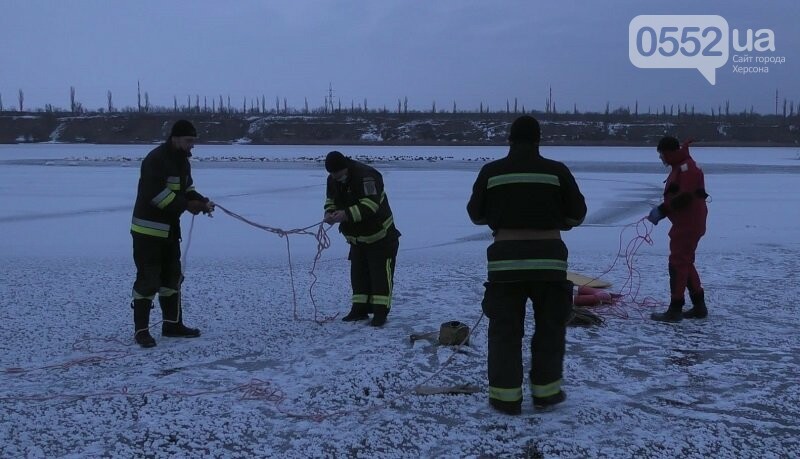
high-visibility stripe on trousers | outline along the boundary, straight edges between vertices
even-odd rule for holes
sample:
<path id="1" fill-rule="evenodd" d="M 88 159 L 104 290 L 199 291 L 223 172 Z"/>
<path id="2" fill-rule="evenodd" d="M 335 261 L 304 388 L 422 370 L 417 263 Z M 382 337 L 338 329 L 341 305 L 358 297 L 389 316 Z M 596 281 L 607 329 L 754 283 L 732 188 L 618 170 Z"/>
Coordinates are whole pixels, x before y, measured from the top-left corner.
<path id="1" fill-rule="evenodd" d="M 566 324 L 571 313 L 573 284 L 568 281 L 529 281 L 525 282 L 486 282 L 482 309 L 489 319 L 488 340 L 488 362 L 489 398 L 508 403 L 521 402 L 523 381 L 522 342 L 527 301 L 532 299 L 534 314 L 535 327 L 531 343 L 530 389 L 535 397 L 545 397 L 559 392 L 561 387 L 565 346 Z"/>
<path id="2" fill-rule="evenodd" d="M 392 301 L 393 281 L 397 253 L 399 246 L 399 242 L 395 240 L 388 248 L 384 246 L 377 250 L 367 245 L 352 245 L 350 250 L 351 272 L 351 282 L 353 297 L 353 303 L 367 305 L 370 312 L 376 306 L 385 307 L 387 311 L 391 308 Z"/>

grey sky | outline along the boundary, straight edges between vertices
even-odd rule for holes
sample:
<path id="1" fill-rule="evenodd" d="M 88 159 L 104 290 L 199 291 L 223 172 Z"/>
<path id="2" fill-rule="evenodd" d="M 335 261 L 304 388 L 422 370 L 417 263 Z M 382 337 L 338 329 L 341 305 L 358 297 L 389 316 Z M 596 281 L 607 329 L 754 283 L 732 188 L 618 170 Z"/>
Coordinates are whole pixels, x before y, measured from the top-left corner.
<path id="1" fill-rule="evenodd" d="M 181 1 L 157 0 L 116 1 L 0 0 L 0 91 L 4 106 L 16 106 L 18 89 L 24 90 L 26 107 L 69 106 L 69 86 L 75 86 L 78 101 L 91 108 L 105 107 L 107 90 L 112 91 L 115 106 L 135 106 L 137 79 L 153 104 L 171 106 L 175 95 L 184 104 L 188 95 L 213 98 L 231 96 L 232 104 L 241 106 L 242 98 L 265 98 L 270 108 L 277 97 L 300 109 L 306 96 L 311 107 L 321 106 L 330 82 L 343 107 L 367 101 L 369 108 L 396 108 L 398 99 L 408 96 L 410 108 L 429 110 L 435 100 L 438 109 L 476 109 L 481 102 L 497 110 L 516 97 L 525 108 L 543 109 L 550 84 L 557 110 L 603 111 L 608 101 L 612 108 L 639 103 L 640 111 L 671 104 L 688 104 L 706 112 L 730 99 L 732 111 L 747 109 L 768 113 L 774 112 L 776 88 L 780 97 L 800 104 L 800 33 L 797 26 L 800 4 L 797 0 L 755 1 L 689 1 L 465 0 L 215 1 L 211 0 Z M 777 50 L 759 54 L 785 57 L 785 64 L 771 64 L 767 74 L 733 74 L 731 60 L 717 70 L 717 83 L 713 87 L 694 69 L 638 69 L 628 58 L 628 24 L 638 14 L 714 14 L 724 16 L 732 29 L 772 29 Z"/>

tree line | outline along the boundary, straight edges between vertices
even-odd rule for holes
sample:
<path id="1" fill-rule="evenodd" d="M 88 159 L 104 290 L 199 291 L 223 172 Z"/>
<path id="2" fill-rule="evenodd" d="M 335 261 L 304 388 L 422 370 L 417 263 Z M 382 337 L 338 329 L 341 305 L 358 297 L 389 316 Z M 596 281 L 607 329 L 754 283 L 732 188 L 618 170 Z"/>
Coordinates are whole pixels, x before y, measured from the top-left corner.
<path id="1" fill-rule="evenodd" d="M 367 98 L 358 103 L 351 99 L 349 106 L 343 104 L 341 98 L 336 98 L 331 84 L 320 106 L 310 106 L 307 96 L 300 108 L 288 104 L 287 98 L 276 97 L 268 102 L 266 96 L 252 97 L 243 97 L 240 102 L 222 94 L 209 97 L 197 94 L 184 97 L 173 96 L 172 106 L 152 104 L 148 91 L 142 92 L 141 84 L 137 81 L 137 106 L 115 107 L 112 91 L 106 92 L 107 106 L 91 110 L 76 99 L 76 90 L 74 86 L 69 87 L 69 110 L 49 104 L 42 107 L 33 108 L 25 106 L 25 94 L 22 88 L 18 90 L 16 105 L 5 106 L 0 92 L 0 112 L 33 112 L 83 114 L 124 113 L 197 113 L 231 115 L 288 115 L 365 114 L 369 113 L 382 114 L 396 113 L 401 114 L 420 113 L 439 114 L 496 114 L 503 113 L 512 114 L 543 113 L 549 115 L 591 115 L 600 113 L 588 111 L 580 112 L 575 102 L 569 110 L 558 110 L 550 87 L 542 111 L 529 109 L 516 98 L 506 100 L 505 106 L 492 107 L 480 101 L 477 110 L 460 108 L 455 100 L 449 108 L 441 108 L 433 101 L 429 110 L 409 108 L 409 100 L 407 96 L 397 99 L 397 107 L 369 107 Z M 757 113 L 752 105 L 738 111 L 732 110 L 730 99 L 704 111 L 698 110 L 694 104 L 680 103 L 656 106 L 647 105 L 646 109 L 637 99 L 632 106 L 620 106 L 612 109 L 607 101 L 603 114 L 607 116 L 652 117 L 664 118 L 668 117 L 709 116 L 717 118 L 768 116 L 772 115 L 785 118 L 800 116 L 800 103 L 781 97 L 776 89 L 774 114 Z"/>

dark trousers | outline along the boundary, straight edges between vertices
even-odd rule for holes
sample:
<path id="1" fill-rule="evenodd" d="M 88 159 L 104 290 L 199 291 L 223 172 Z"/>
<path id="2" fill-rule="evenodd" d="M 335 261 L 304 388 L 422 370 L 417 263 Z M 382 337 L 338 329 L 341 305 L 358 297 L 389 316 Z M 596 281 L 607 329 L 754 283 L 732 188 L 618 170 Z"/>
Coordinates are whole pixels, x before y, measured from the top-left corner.
<path id="1" fill-rule="evenodd" d="M 533 304 L 535 327 L 531 343 L 531 359 L 530 382 L 533 395 L 537 397 L 546 397 L 560 392 L 565 348 L 566 324 L 571 314 L 572 294 L 572 283 L 568 281 L 528 281 L 524 282 L 486 282 L 482 309 L 489 319 L 488 340 L 488 373 L 490 398 L 508 403 L 519 403 L 522 399 L 523 366 L 522 361 L 522 341 L 527 300 L 531 299 Z"/>
<path id="2" fill-rule="evenodd" d="M 694 265 L 696 249 L 703 234 L 699 234 L 695 232 L 682 231 L 680 232 L 670 232 L 670 249 L 668 270 L 670 275 L 670 291 L 672 300 L 683 300 L 686 289 L 688 288 L 690 294 L 697 294 L 703 291 L 699 275 Z"/>
<path id="3" fill-rule="evenodd" d="M 351 274 L 352 300 L 353 306 L 356 310 L 366 312 L 374 312 L 377 308 L 384 309 L 387 313 L 391 307 L 394 274 L 397 254 L 400 242 L 396 239 L 375 246 L 365 245 L 351 245 L 349 256 L 351 264 Z"/>
<path id="4" fill-rule="evenodd" d="M 133 293 L 134 299 L 146 298 L 152 300 L 158 292 L 163 296 L 171 296 L 179 290 L 182 278 L 180 256 L 180 241 L 176 239 L 155 237 L 136 234 L 132 234 L 133 240 L 133 257 L 137 270 L 136 279 L 133 286 Z"/>

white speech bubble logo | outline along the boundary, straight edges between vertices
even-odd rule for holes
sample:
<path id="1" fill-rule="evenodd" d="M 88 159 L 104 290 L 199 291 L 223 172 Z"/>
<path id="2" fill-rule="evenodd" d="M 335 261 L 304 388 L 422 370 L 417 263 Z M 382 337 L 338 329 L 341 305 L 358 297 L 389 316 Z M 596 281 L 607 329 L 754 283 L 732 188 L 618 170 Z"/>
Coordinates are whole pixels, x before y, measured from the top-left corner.
<path id="1" fill-rule="evenodd" d="M 641 68 L 696 68 L 710 83 L 715 86 L 716 70 L 727 63 L 729 56 L 729 26 L 725 18 L 717 15 L 639 15 L 632 19 L 629 25 L 629 59 L 634 66 Z"/>

